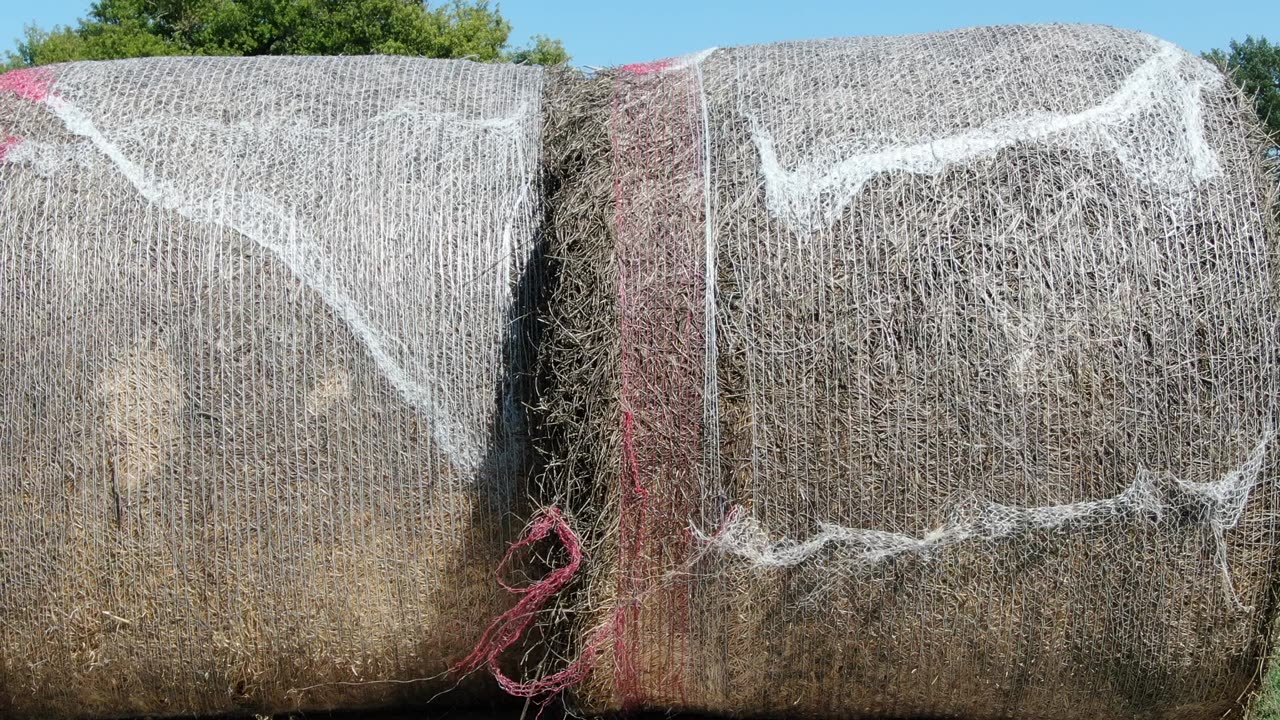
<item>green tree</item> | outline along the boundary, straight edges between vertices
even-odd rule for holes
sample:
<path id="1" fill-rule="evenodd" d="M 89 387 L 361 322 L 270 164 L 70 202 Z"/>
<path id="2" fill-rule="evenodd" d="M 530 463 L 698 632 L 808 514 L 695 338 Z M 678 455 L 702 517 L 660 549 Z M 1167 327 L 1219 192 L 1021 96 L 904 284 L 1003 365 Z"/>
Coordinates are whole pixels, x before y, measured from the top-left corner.
<path id="1" fill-rule="evenodd" d="M 570 59 L 559 41 L 536 35 L 529 47 L 511 48 L 508 43 L 512 26 L 488 0 L 457 0 L 431 8 L 420 0 L 95 0 L 84 18 L 74 27 L 59 26 L 49 30 L 29 26 L 8 59 L 8 67 L 24 67 L 74 60 L 93 60 L 165 55 L 275 55 L 298 54 L 333 55 L 388 54 L 550 64 L 562 63 Z"/>
<path id="2" fill-rule="evenodd" d="M 1253 97 L 1259 114 L 1274 138 L 1280 138 L 1280 45 L 1272 45 L 1266 38 L 1247 36 L 1243 42 L 1230 41 L 1228 53 L 1218 48 L 1207 53 L 1203 56 L 1226 71 L 1249 97 Z"/>
<path id="3" fill-rule="evenodd" d="M 517 49 L 508 53 L 507 59 L 512 62 L 525 64 L 556 65 L 566 63 L 570 58 L 561 41 L 539 34 L 532 37 L 532 45 Z"/>

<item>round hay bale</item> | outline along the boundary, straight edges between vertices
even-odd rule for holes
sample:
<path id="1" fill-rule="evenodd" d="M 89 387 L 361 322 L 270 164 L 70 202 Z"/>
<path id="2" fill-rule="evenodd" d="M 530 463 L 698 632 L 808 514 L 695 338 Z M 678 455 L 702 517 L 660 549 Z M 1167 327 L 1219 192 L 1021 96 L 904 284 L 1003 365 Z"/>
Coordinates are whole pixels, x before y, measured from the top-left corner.
<path id="1" fill-rule="evenodd" d="M 1005 718 L 1216 718 L 1240 709 L 1259 676 L 1273 620 L 1277 517 L 1277 377 L 1275 176 L 1264 168 L 1264 145 L 1249 103 L 1215 68 L 1160 39 L 1108 27 L 1051 25 L 742 47 L 609 71 L 556 89 L 560 117 L 545 140 L 557 179 L 552 253 L 563 263 L 544 349 L 554 384 L 542 401 L 549 441 L 556 450 L 544 498 L 569 507 L 594 566 L 575 598 L 580 644 L 600 654 L 577 699 L 589 711 L 652 707 L 743 715 Z"/>
<path id="2" fill-rule="evenodd" d="M 179 58 L 72 64 L 0 75 L 0 305 L 0 709 L 0 716 L 49 718 L 242 714 L 422 702 L 455 684 L 444 672 L 474 643 L 473 629 L 511 604 L 490 581 L 530 463 L 525 420 L 530 313 L 538 285 L 534 248 L 543 72 L 521 67 L 380 57 L 376 58 Z"/>

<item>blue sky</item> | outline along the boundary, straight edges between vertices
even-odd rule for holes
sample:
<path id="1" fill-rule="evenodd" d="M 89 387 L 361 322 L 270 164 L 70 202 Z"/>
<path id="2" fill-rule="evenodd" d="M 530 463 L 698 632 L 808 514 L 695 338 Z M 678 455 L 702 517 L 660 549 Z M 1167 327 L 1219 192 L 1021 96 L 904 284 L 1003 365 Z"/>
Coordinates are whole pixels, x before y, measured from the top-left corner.
<path id="1" fill-rule="evenodd" d="M 684 54 L 711 47 L 819 37 L 900 34 L 978 25 L 1053 21 L 1102 23 L 1151 32 L 1197 52 L 1224 45 L 1231 39 L 1254 33 L 1280 42 L 1280 0 L 1231 0 L 1227 1 L 1145 0 L 1138 2 L 1075 0 L 1060 2 L 1021 0 L 942 2 L 922 0 L 865 3 L 834 0 L 643 0 L 620 2 L 613 0 L 506 0 L 500 3 L 503 12 L 514 24 L 513 40 L 520 43 L 536 32 L 563 39 L 576 64 L 606 66 Z M 70 23 L 83 14 L 91 0 L 0 0 L 0 50 L 10 49 L 25 24 L 33 22 L 45 26 Z"/>

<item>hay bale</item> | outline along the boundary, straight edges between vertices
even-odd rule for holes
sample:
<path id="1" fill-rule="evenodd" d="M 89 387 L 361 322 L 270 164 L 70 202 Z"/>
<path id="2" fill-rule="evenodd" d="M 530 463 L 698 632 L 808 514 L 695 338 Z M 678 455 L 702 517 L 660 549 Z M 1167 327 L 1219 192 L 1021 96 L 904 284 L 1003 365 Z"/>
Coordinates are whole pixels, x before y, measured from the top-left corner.
<path id="1" fill-rule="evenodd" d="M 470 650 L 475 629 L 511 603 L 490 581 L 530 463 L 524 417 L 531 306 L 538 286 L 534 254 L 543 72 L 532 68 L 382 57 L 358 58 L 153 59 L 64 65 L 0 76 L 0 306 L 0 715 L 49 718 L 263 713 L 424 701 L 454 683 L 443 671 Z"/>
<path id="2" fill-rule="evenodd" d="M 582 644 L 602 653 L 578 700 L 589 711 L 639 707 L 750 715 L 1092 718 L 1215 718 L 1240 709 L 1259 674 L 1272 620 L 1278 506 L 1274 179 L 1264 171 L 1256 119 L 1247 102 L 1212 66 L 1154 37 L 1098 26 L 986 27 L 921 36 L 803 42 L 730 49 L 612 71 L 556 89 L 559 117 L 545 139 L 558 181 L 552 253 L 563 263 L 544 349 L 555 384 L 542 400 L 549 442 L 557 449 L 544 499 L 570 507 L 595 562 L 585 588 L 572 599 Z"/>

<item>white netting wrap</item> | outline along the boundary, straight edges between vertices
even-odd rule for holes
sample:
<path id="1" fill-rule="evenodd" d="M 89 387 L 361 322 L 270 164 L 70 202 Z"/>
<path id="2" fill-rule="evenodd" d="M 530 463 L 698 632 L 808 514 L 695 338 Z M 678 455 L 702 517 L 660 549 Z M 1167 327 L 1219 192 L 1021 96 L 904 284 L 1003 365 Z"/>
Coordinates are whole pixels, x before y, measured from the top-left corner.
<path id="1" fill-rule="evenodd" d="M 757 89 L 739 99 L 759 156 L 770 211 L 803 229 L 832 223 L 870 178 L 893 171 L 935 175 L 949 167 L 994 157 L 1000 150 L 1027 143 L 1061 147 L 1083 153 L 1112 152 L 1127 175 L 1168 194 L 1171 201 L 1221 172 L 1215 154 L 1206 142 L 1201 117 L 1201 92 L 1222 90 L 1226 80 L 1215 68 L 1169 43 L 1149 36 L 1134 35 L 1117 45 L 1113 34 L 1086 27 L 1066 27 L 1048 31 L 1033 29 L 1014 41 L 994 37 L 959 59 L 951 42 L 919 40 L 919 36 L 886 39 L 876 44 L 831 41 L 813 45 L 834 67 L 847 68 L 852 77 L 830 84 L 821 72 L 777 78 L 779 65 L 788 62 L 787 45 L 736 68 L 741 87 Z M 1106 53 L 1109 67 L 1061 77 L 1036 77 L 1035 70 L 1047 61 L 1068 64 Z M 966 89 L 966 110 L 959 111 L 944 99 L 947 87 Z M 808 116 L 825 118 L 819 126 L 796 117 L 799 102 Z M 914 66 L 916 72 L 886 73 L 881 68 Z M 920 60 L 937 51 L 937 65 Z M 1160 127 L 1160 132 L 1141 132 L 1143 128 Z"/>
<path id="2" fill-rule="evenodd" d="M 1114 497 L 1051 506 L 1022 508 L 976 500 L 954 506 L 947 523 L 918 537 L 879 530 L 851 528 L 819 521 L 816 534 L 802 541 L 770 538 L 757 520 L 739 511 L 732 512 L 715 534 L 708 534 L 695 527 L 690 529 L 706 551 L 726 553 L 745 559 L 756 569 L 788 568 L 811 562 L 840 577 L 909 553 L 928 561 L 951 546 L 971 542 L 1017 542 L 1019 535 L 1050 531 L 1074 531 L 1109 522 L 1162 522 L 1169 514 L 1210 530 L 1225 593 L 1238 605 L 1231 578 L 1224 533 L 1239 524 L 1251 492 L 1261 478 L 1267 449 L 1275 434 L 1269 431 L 1243 464 L 1216 481 L 1189 482 L 1171 475 L 1139 469 L 1131 485 Z M 820 603 L 837 582 L 817 589 L 815 597 Z M 830 557 L 824 553 L 829 545 L 837 547 Z M 1238 607 L 1245 612 L 1254 612 L 1255 607 Z"/>
<path id="3" fill-rule="evenodd" d="M 817 534 L 803 541 L 771 540 L 756 521 L 748 516 L 731 516 L 715 535 L 709 535 L 696 528 L 691 528 L 700 541 L 718 551 L 739 555 L 758 568 L 787 568 L 815 559 L 830 544 L 848 546 L 838 552 L 837 563 L 875 564 L 908 552 L 928 556 L 951 545 L 972 541 L 1014 540 L 1021 533 L 1064 529 L 1067 525 L 1115 520 L 1137 521 L 1144 518 L 1159 523 L 1167 513 L 1187 514 L 1191 519 L 1209 526 L 1217 535 L 1238 525 L 1253 486 L 1259 481 L 1268 444 L 1272 438 L 1270 434 L 1252 452 L 1244 464 L 1215 482 L 1188 482 L 1165 473 L 1159 474 L 1140 469 L 1130 486 L 1114 497 L 1054 506 L 1022 508 L 994 503 L 973 503 L 956 507 L 951 521 L 918 537 L 877 530 L 857 529 L 819 522 Z M 1229 583 L 1229 567 L 1223 570 Z"/>
<path id="4" fill-rule="evenodd" d="M 451 660 L 497 657 L 515 641 L 505 626 L 467 655 L 490 617 L 528 623 L 491 578 L 527 494 L 559 507 L 539 516 L 573 557 L 524 596 L 553 604 L 525 661 L 559 669 L 520 687 L 578 687 L 587 708 L 654 707 L 755 715 L 1210 719 L 1240 710 L 1270 640 L 1280 515 L 1274 191 L 1249 103 L 1208 64 L 1148 35 L 1091 26 L 1033 26 L 722 49 L 580 77 L 528 68 L 391 58 L 162 59 L 69 65 L 0 75 L 0 665 L 0 714 L 48 717 L 184 714 L 357 706 L 431 697 Z M 530 427 L 545 444 L 540 482 L 528 488 Z M 567 620 L 584 630 L 575 650 L 554 639 Z"/>
<path id="5" fill-rule="evenodd" d="M 549 425 L 569 455 L 554 489 L 585 518 L 600 518 L 588 546 L 612 568 L 594 577 L 582 601 L 618 638 L 581 694 L 590 707 L 644 706 L 748 714 L 1077 718 L 1213 718 L 1238 710 L 1269 644 L 1277 526 L 1277 336 L 1274 188 L 1249 102 L 1208 63 L 1151 36 L 1096 26 L 1030 26 L 743 47 L 623 68 L 584 82 L 577 95 L 598 98 L 577 117 L 610 159 L 563 169 L 554 254 L 568 258 L 553 307 Z"/>
<path id="6" fill-rule="evenodd" d="M 437 676 L 474 643 L 473 631 L 508 602 L 489 580 L 529 463 L 523 410 L 538 265 L 531 261 L 540 209 L 538 178 L 543 72 L 535 68 L 393 58 L 184 58 L 72 64 L 0 76 L 0 299 L 0 489 L 0 708 L 22 716 L 168 715 L 354 706 L 430 697 L 450 681 L 361 684 Z"/>

